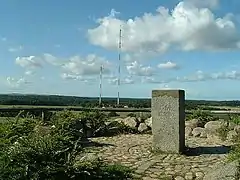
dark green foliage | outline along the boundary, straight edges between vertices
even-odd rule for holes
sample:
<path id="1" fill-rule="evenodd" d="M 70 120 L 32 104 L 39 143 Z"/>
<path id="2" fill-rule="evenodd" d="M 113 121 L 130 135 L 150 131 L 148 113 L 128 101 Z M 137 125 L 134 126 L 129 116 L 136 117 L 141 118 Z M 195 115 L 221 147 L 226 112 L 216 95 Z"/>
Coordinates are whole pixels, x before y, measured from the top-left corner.
<path id="1" fill-rule="evenodd" d="M 217 130 L 217 132 L 220 138 L 224 141 L 226 140 L 227 136 L 227 135 L 230 130 L 227 124 L 223 124 L 225 125 L 222 125 L 220 129 Z"/>
<path id="2" fill-rule="evenodd" d="M 0 179 L 9 180 L 73 180 L 77 179 L 96 180 L 105 179 L 122 180 L 131 177 L 131 170 L 125 167 L 118 165 L 109 165 L 104 163 L 98 159 L 94 159 L 93 161 L 86 161 L 79 160 L 78 156 L 80 156 L 83 148 L 81 141 L 84 137 L 84 128 L 98 128 L 104 121 L 104 115 L 98 112 L 84 113 L 76 113 L 67 111 L 63 111 L 56 114 L 53 120 L 49 122 L 40 121 L 32 118 L 17 118 L 12 121 L 8 121 L 0 124 L 0 175 Z"/>
<path id="3" fill-rule="evenodd" d="M 116 117 L 120 115 L 116 112 L 114 111 L 110 111 L 112 112 L 108 113 L 108 117 Z"/>
<path id="4" fill-rule="evenodd" d="M 8 109 L 8 111 L 6 111 L 0 112 L 0 117 L 20 117 L 24 118 L 26 117 L 42 119 L 43 117 L 43 120 L 48 121 L 52 118 L 53 115 L 54 117 L 54 112 L 43 110 L 34 110 L 36 109 L 22 111 L 17 109 L 11 108 L 13 109 Z"/>
<path id="5" fill-rule="evenodd" d="M 229 122 L 233 122 L 234 124 L 239 125 L 240 123 L 240 116 L 236 115 L 235 116 L 231 115 L 233 116 L 229 116 Z"/>
<path id="6" fill-rule="evenodd" d="M 214 117 L 208 112 L 200 110 L 196 110 L 187 118 L 190 119 L 198 119 L 200 124 L 199 123 L 199 127 L 204 127 L 204 126 L 207 122 L 212 121 L 218 120 L 218 118 Z"/>
<path id="7" fill-rule="evenodd" d="M 234 139 L 234 145 L 231 152 L 230 151 L 229 160 L 233 161 L 235 160 L 239 160 L 240 162 L 240 134 L 238 133 L 236 137 Z"/>
<path id="8" fill-rule="evenodd" d="M 126 116 L 131 117 L 136 117 L 138 116 L 134 113 L 130 113 Z"/>
<path id="9" fill-rule="evenodd" d="M 0 104 L 5 105 L 18 105 L 49 106 L 76 106 L 89 107 L 89 108 L 98 106 L 98 98 L 83 97 L 69 96 L 47 95 L 28 95 L 14 94 L 11 94 L 7 95 L 0 95 Z M 209 106 L 230 106 L 235 107 L 240 106 L 240 101 L 215 101 L 193 100 L 186 100 L 185 107 L 185 109 L 190 110 L 198 110 L 196 109 L 201 108 L 204 110 L 216 110 L 219 108 L 211 107 Z M 142 99 L 124 98 L 120 98 L 121 104 L 120 108 L 121 107 L 127 106 L 131 108 L 133 107 L 138 108 L 150 108 L 151 106 L 151 100 L 150 98 Z M 103 103 L 105 107 L 110 107 L 108 106 L 115 107 L 116 105 L 116 99 L 114 98 L 103 98 Z"/>

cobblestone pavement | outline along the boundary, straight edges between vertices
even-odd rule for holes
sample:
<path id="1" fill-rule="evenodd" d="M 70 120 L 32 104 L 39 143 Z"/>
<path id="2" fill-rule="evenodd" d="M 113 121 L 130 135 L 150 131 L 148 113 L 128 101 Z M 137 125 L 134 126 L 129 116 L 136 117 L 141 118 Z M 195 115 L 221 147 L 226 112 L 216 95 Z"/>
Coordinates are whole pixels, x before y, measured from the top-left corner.
<path id="1" fill-rule="evenodd" d="M 95 153 L 106 161 L 112 163 L 120 163 L 124 165 L 128 166 L 134 169 L 136 174 L 136 177 L 140 177 L 144 180 L 155 180 L 159 179 L 168 180 L 191 180 L 195 179 L 198 180 L 202 180 L 204 175 L 215 165 L 222 163 L 226 160 L 226 154 L 229 149 L 228 144 L 215 143 L 207 141 L 207 139 L 190 137 L 186 139 L 186 146 L 190 148 L 184 155 L 170 154 L 159 154 L 151 152 L 152 139 L 152 135 L 146 134 L 141 135 L 121 135 L 112 137 L 108 137 L 92 138 L 92 141 L 100 143 L 104 143 L 105 145 L 90 150 Z"/>

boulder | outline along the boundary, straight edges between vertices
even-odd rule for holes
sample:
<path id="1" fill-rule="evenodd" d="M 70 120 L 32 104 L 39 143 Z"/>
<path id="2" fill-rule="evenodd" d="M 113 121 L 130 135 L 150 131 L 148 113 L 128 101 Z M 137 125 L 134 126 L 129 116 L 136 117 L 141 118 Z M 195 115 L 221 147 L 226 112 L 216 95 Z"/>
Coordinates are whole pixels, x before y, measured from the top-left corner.
<path id="1" fill-rule="evenodd" d="M 186 137 L 194 135 L 192 133 L 192 128 L 187 126 L 185 128 L 185 135 Z"/>
<path id="2" fill-rule="evenodd" d="M 204 130 L 201 132 L 200 137 L 201 138 L 207 138 L 207 131 L 204 127 Z"/>
<path id="3" fill-rule="evenodd" d="M 240 125 L 236 125 L 234 128 L 234 131 L 239 134 L 240 132 Z"/>
<path id="4" fill-rule="evenodd" d="M 223 141 L 221 137 L 216 133 L 210 132 L 212 131 L 207 131 L 207 139 L 209 143 L 221 143 Z"/>
<path id="5" fill-rule="evenodd" d="M 231 122 L 229 122 L 228 126 L 229 130 L 234 130 L 234 129 L 236 125 L 235 123 Z"/>
<path id="6" fill-rule="evenodd" d="M 144 123 L 140 123 L 138 129 L 138 131 L 142 133 L 143 132 L 147 131 L 148 129 L 147 125 Z"/>
<path id="7" fill-rule="evenodd" d="M 232 130 L 228 132 L 227 137 L 228 142 L 229 141 L 233 141 L 234 139 L 238 134 L 237 135 L 236 131 Z"/>
<path id="8" fill-rule="evenodd" d="M 122 118 L 118 118 L 114 119 L 114 121 L 121 123 L 124 119 Z"/>
<path id="9" fill-rule="evenodd" d="M 136 128 L 138 124 L 138 120 L 134 117 L 128 117 L 122 120 L 122 122 L 127 126 L 131 128 Z"/>
<path id="10" fill-rule="evenodd" d="M 219 129 L 222 127 L 223 123 L 224 122 L 218 121 L 211 121 L 207 122 L 204 126 L 207 130 L 208 128 L 208 132 L 209 131 L 216 133 L 218 130 Z"/>
<path id="11" fill-rule="evenodd" d="M 205 130 L 203 129 L 205 128 L 197 127 L 193 129 L 192 133 L 194 137 L 200 137 L 201 133 Z"/>
<path id="12" fill-rule="evenodd" d="M 185 126 L 188 127 L 192 128 L 193 129 L 199 126 L 200 124 L 199 120 L 197 119 L 191 119 L 193 120 L 185 121 Z"/>
<path id="13" fill-rule="evenodd" d="M 218 165 L 214 167 L 204 176 L 203 180 L 234 180 L 236 179 L 236 175 L 238 172 L 238 168 L 239 164 L 238 161 L 235 161 L 230 163 Z"/>
<path id="14" fill-rule="evenodd" d="M 151 118 L 147 118 L 145 121 L 145 124 L 150 128 L 152 128 L 152 117 L 149 117 Z"/>

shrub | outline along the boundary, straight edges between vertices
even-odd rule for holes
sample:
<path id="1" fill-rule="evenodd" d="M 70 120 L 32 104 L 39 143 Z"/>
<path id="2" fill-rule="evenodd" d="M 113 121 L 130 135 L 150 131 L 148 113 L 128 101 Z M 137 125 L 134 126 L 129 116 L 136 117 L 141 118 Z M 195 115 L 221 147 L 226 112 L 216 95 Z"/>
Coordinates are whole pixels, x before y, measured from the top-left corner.
<path id="1" fill-rule="evenodd" d="M 227 135 L 230 130 L 227 124 L 225 124 L 221 126 L 217 131 L 218 134 L 221 139 L 221 140 L 225 141 L 227 137 Z"/>
<path id="2" fill-rule="evenodd" d="M 229 121 L 235 123 L 233 124 L 239 125 L 240 123 L 240 116 L 238 115 L 234 116 L 229 116 Z"/>
<path id="3" fill-rule="evenodd" d="M 27 119 L 17 118 L 16 121 L 7 123 L 0 123 L 0 138 L 1 142 L 0 161 L 0 179 L 9 180 L 26 180 L 30 179 L 37 180 L 67 180 L 80 179 L 91 180 L 106 179 L 121 180 L 131 178 L 132 170 L 120 165 L 109 165 L 104 163 L 98 159 L 91 161 L 83 161 L 76 158 L 82 153 L 81 138 L 85 135 L 81 132 L 83 128 L 83 123 L 96 129 L 98 127 L 104 122 L 104 116 L 103 116 L 97 112 L 89 113 L 76 113 L 65 111 L 56 114 L 55 119 L 48 124 L 41 122 L 37 122 L 33 119 Z M 49 134 L 43 134 L 35 130 L 38 125 L 50 129 Z"/>
<path id="4" fill-rule="evenodd" d="M 112 110 L 109 114 L 108 112 L 108 117 L 115 117 L 120 116 L 117 112 L 113 111 Z"/>
<path id="5" fill-rule="evenodd" d="M 210 121 L 214 121 L 218 119 L 217 118 L 212 116 L 210 113 L 211 112 L 208 112 L 200 110 L 195 110 L 197 111 L 193 111 L 193 112 L 189 117 L 189 119 L 198 119 L 200 124 L 198 125 L 201 127 L 203 127 L 206 123 Z"/>
<path id="6" fill-rule="evenodd" d="M 137 115 L 133 113 L 130 113 L 126 116 L 131 117 L 137 117 Z"/>

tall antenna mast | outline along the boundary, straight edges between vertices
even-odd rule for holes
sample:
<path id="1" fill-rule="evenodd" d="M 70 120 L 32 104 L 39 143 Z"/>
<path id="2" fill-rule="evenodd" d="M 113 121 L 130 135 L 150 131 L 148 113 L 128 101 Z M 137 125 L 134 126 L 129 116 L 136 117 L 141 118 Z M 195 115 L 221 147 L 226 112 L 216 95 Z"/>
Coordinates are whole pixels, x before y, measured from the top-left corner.
<path id="1" fill-rule="evenodd" d="M 103 65 L 101 65 L 100 68 L 100 81 L 99 86 L 100 90 L 99 94 L 100 92 L 99 97 L 99 106 L 101 106 L 102 102 L 102 77 Z"/>
<path id="2" fill-rule="evenodd" d="M 121 70 L 120 72 L 121 59 L 121 55 L 122 41 L 122 33 L 121 24 L 120 26 L 119 37 L 118 52 L 118 59 L 119 63 L 118 70 L 118 92 L 117 105 L 121 104 L 120 103 L 120 74 Z"/>

